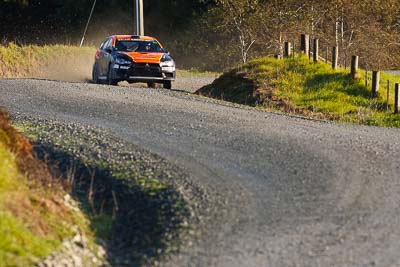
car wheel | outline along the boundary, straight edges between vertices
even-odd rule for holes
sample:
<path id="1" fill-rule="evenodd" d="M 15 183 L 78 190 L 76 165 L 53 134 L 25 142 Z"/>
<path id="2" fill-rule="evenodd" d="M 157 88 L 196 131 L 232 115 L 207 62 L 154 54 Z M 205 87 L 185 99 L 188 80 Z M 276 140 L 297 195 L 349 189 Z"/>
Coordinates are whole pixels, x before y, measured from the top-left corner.
<path id="1" fill-rule="evenodd" d="M 113 75 L 111 67 L 111 64 L 108 69 L 107 76 L 107 84 L 112 85 L 117 85 L 118 83 L 118 81 L 114 79 L 113 80 Z"/>
<path id="2" fill-rule="evenodd" d="M 100 82 L 99 78 L 99 74 L 98 65 L 96 64 L 94 64 L 92 72 L 92 82 L 96 84 L 99 84 Z"/>
<path id="3" fill-rule="evenodd" d="M 163 88 L 168 89 L 172 89 L 172 82 L 170 81 L 164 81 L 163 84 Z"/>
<path id="4" fill-rule="evenodd" d="M 150 88 L 155 88 L 156 86 L 157 85 L 153 82 L 147 82 L 147 86 Z"/>

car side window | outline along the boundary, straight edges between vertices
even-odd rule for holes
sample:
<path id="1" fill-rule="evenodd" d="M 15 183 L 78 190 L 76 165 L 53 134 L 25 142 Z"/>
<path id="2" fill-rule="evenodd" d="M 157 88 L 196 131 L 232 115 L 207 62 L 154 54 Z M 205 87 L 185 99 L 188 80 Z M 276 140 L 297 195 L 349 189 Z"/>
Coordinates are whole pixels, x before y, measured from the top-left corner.
<path id="1" fill-rule="evenodd" d="M 105 43 L 106 45 L 107 40 L 105 41 L 100 45 L 100 49 L 104 49 Z"/>
<path id="2" fill-rule="evenodd" d="M 112 39 L 107 39 L 103 44 L 101 48 L 103 50 L 109 48 L 111 48 L 111 43 Z"/>

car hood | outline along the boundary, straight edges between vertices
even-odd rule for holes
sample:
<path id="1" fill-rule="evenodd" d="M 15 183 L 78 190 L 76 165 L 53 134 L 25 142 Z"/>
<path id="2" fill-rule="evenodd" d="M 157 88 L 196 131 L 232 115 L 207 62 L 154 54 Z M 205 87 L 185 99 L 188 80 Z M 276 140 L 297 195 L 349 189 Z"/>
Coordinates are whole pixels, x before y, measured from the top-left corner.
<path id="1" fill-rule="evenodd" d="M 147 53 L 139 52 L 123 52 L 130 57 L 137 63 L 160 63 L 160 61 L 164 53 L 154 52 Z"/>

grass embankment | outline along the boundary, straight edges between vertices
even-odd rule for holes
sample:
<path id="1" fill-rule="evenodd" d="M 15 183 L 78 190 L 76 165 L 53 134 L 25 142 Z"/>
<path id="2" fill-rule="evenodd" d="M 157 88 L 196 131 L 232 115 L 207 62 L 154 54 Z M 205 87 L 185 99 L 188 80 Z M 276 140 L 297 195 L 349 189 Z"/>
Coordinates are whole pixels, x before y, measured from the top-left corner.
<path id="1" fill-rule="evenodd" d="M 0 46 L 0 77 L 5 78 L 35 78 L 54 79 L 68 81 L 84 81 L 91 78 L 92 65 L 94 60 L 95 47 L 82 47 L 62 45 L 34 46 L 36 45 L 19 46 L 11 43 L 6 46 Z"/>
<path id="2" fill-rule="evenodd" d="M 387 80 L 390 80 L 393 88 L 395 82 L 400 82 L 400 77 L 383 73 L 381 77 L 381 83 L 380 96 L 376 99 L 371 98 L 371 89 L 365 86 L 365 79 L 354 81 L 350 78 L 349 71 L 344 69 L 332 70 L 331 66 L 325 63 L 310 63 L 306 57 L 298 57 L 289 59 L 280 60 L 272 58 L 263 58 L 254 60 L 247 64 L 238 67 L 224 74 L 212 84 L 204 87 L 197 92 L 199 94 L 242 104 L 250 105 L 317 118 L 337 121 L 341 122 L 390 127 L 400 127 L 400 115 L 394 115 L 392 111 L 386 111 L 386 88 Z M 393 111 L 394 89 L 391 89 L 389 105 Z M 365 77 L 365 72 L 360 70 L 360 77 Z"/>
<path id="3" fill-rule="evenodd" d="M 59 163 L 59 169 L 63 174 L 72 170 L 68 175 L 68 179 L 73 189 L 74 196 L 91 221 L 91 227 L 95 233 L 96 238 L 102 240 L 108 253 L 107 261 L 120 267 L 120 262 L 128 262 L 127 266 L 147 266 L 165 255 L 178 250 L 189 234 L 190 206 L 181 192 L 185 192 L 186 182 L 179 183 L 186 178 L 176 168 L 157 156 L 151 154 L 97 129 L 73 124 L 66 124 L 50 120 L 30 119 L 18 121 L 18 126 L 40 147 L 42 152 L 38 153 L 39 157 L 49 155 L 50 165 Z M 190 193 L 186 193 L 193 201 L 197 197 Z"/>
<path id="4" fill-rule="evenodd" d="M 80 213 L 66 208 L 62 197 L 66 194 L 59 182 L 52 177 L 46 165 L 36 160 L 32 153 L 32 148 L 29 142 L 10 125 L 6 113 L 0 109 L 0 266 L 32 266 L 58 248 L 63 240 L 76 234 L 76 226 L 81 231 L 87 231 L 89 223 Z"/>

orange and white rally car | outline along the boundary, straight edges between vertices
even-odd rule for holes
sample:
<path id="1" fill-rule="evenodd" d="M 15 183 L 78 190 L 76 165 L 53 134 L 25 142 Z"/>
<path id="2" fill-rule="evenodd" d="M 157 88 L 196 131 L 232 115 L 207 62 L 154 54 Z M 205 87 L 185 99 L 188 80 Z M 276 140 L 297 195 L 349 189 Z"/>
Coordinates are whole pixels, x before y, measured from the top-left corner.
<path id="1" fill-rule="evenodd" d="M 130 83 L 139 82 L 147 83 L 149 87 L 155 87 L 155 83 L 162 83 L 164 88 L 171 89 L 176 76 L 175 62 L 169 54 L 163 47 L 157 39 L 148 36 L 126 35 L 115 35 L 107 38 L 96 52 L 92 75 L 93 83 L 104 83 L 112 85 L 116 85 L 120 81 L 126 80 Z"/>

